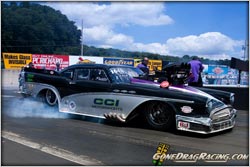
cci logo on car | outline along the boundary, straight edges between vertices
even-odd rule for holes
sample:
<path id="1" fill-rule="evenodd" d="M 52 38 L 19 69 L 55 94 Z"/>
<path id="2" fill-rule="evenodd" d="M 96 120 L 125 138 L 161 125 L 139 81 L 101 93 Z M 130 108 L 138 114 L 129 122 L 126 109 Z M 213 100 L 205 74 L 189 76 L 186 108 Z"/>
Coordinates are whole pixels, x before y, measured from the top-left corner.
<path id="1" fill-rule="evenodd" d="M 113 106 L 118 107 L 119 105 L 119 100 L 109 99 L 95 98 L 94 100 L 94 104 L 98 105 Z"/>

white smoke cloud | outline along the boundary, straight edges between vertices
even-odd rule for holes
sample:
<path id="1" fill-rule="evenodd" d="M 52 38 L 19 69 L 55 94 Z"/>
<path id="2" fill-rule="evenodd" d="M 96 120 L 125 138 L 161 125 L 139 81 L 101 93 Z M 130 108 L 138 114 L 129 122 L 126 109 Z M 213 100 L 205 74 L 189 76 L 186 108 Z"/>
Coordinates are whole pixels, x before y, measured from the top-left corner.
<path id="1" fill-rule="evenodd" d="M 26 118 L 30 117 L 35 118 L 69 118 L 69 115 L 65 113 L 61 113 L 59 112 L 57 107 L 51 107 L 41 102 L 33 100 L 27 98 L 25 99 L 13 99 L 11 103 L 11 107 L 12 106 L 10 110 L 3 110 L 8 116 L 18 118 Z"/>

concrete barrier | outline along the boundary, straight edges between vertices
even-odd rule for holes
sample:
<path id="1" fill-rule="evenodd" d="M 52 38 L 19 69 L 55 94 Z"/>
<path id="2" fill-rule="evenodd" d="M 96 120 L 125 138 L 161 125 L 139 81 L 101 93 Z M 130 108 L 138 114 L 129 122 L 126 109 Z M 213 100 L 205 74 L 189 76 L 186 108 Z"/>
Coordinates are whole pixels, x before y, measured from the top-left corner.
<path id="1" fill-rule="evenodd" d="M 245 87 L 237 86 L 228 86 L 210 85 L 205 85 L 204 87 L 210 88 L 213 89 L 221 90 L 230 92 L 235 93 L 235 108 L 241 110 L 249 110 L 249 87 L 243 86 Z M 12 70 L 2 69 L 1 72 L 1 78 L 2 88 L 9 89 L 7 88 L 19 90 L 18 89 L 18 84 L 19 86 L 18 80 L 19 70 Z"/>
<path id="2" fill-rule="evenodd" d="M 20 70 L 13 70 L 1 69 L 1 86 L 2 88 L 6 88 L 17 89 L 18 91 L 19 81 L 18 83 L 18 78 Z"/>
<path id="3" fill-rule="evenodd" d="M 249 87 L 244 86 L 244 87 L 238 86 L 234 86 L 234 87 L 232 86 L 228 87 L 224 86 L 219 87 L 218 85 L 214 86 L 212 85 L 208 85 L 210 86 L 203 86 L 207 88 L 219 90 L 226 91 L 230 92 L 235 93 L 235 102 L 234 107 L 239 110 L 247 110 L 248 112 L 249 108 Z"/>

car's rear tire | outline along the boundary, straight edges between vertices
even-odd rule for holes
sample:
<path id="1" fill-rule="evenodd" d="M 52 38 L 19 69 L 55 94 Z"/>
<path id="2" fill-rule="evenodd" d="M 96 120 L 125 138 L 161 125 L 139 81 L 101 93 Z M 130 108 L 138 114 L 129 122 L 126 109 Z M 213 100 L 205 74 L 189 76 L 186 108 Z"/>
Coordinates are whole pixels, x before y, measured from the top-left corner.
<path id="1" fill-rule="evenodd" d="M 48 89 L 47 89 L 45 93 L 45 98 L 44 96 L 45 103 L 49 105 L 49 106 L 53 106 L 57 105 L 57 99 L 56 95 L 52 90 Z"/>
<path id="2" fill-rule="evenodd" d="M 157 130 L 174 130 L 175 128 L 175 115 L 172 107 L 163 102 L 159 102 L 153 101 L 154 102 L 149 102 L 145 107 L 144 115 L 146 120 L 150 127 Z"/>

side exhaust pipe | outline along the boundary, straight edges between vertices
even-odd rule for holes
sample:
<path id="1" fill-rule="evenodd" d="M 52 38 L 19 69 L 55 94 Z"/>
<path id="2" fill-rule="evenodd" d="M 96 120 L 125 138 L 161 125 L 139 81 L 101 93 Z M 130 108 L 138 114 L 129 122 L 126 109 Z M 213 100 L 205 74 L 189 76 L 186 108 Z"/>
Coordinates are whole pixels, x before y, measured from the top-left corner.
<path id="1" fill-rule="evenodd" d="M 104 116 L 106 119 L 113 121 L 123 122 L 123 124 L 126 120 L 125 121 L 125 116 L 123 114 L 111 113 L 107 113 L 109 114 L 105 113 Z"/>

